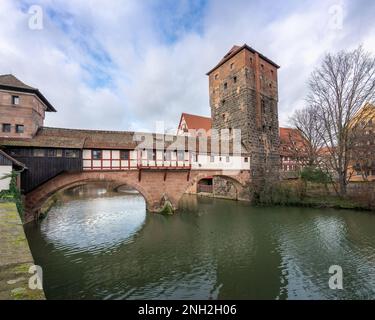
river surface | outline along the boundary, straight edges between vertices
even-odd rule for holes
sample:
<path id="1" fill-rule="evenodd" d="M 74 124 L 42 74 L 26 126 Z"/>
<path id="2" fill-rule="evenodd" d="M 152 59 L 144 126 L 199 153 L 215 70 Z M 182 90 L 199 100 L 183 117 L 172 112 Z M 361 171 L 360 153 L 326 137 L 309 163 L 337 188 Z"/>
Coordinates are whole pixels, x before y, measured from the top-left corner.
<path id="1" fill-rule="evenodd" d="M 48 299 L 375 299 L 375 215 L 370 213 L 324 209 L 290 208 L 279 207 L 257 208 L 238 202 L 189 196 L 183 198 L 181 212 L 171 217 L 146 213 L 145 201 L 139 194 L 133 193 L 110 195 L 103 192 L 95 195 L 77 192 L 64 195 L 64 200 L 50 211 L 47 218 L 38 224 L 26 226 L 26 231 L 36 264 L 42 266 L 45 293 Z M 339 265 L 343 271 L 343 290 L 333 290 L 329 288 L 329 268 L 333 265 Z"/>

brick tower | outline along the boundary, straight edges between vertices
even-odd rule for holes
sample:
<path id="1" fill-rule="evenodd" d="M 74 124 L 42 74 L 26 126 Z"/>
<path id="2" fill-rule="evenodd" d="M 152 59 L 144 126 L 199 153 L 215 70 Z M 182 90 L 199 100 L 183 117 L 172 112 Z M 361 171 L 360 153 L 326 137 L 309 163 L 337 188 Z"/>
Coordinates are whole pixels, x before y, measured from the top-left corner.
<path id="1" fill-rule="evenodd" d="M 39 128 L 43 126 L 45 116 L 45 112 L 56 112 L 54 108 L 38 89 L 28 86 L 11 74 L 0 75 L 0 137 L 11 138 L 32 138 L 36 133 Z"/>
<path id="2" fill-rule="evenodd" d="M 208 72 L 209 80 L 209 94 L 213 129 L 241 129 L 242 141 L 244 145 L 251 154 L 251 162 L 252 180 L 255 190 L 269 180 L 278 180 L 278 174 L 280 162 L 279 157 L 278 90 L 277 73 L 279 66 L 246 44 L 242 46 L 234 46 L 213 69 Z"/>

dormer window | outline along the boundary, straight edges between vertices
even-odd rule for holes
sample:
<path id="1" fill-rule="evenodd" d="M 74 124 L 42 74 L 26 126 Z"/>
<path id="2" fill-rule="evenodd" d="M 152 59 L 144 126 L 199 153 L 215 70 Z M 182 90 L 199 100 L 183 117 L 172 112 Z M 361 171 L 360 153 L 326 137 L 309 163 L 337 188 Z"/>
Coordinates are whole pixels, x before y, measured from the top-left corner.
<path id="1" fill-rule="evenodd" d="M 19 104 L 20 99 L 19 96 L 12 95 L 12 104 L 15 105 L 19 105 Z"/>

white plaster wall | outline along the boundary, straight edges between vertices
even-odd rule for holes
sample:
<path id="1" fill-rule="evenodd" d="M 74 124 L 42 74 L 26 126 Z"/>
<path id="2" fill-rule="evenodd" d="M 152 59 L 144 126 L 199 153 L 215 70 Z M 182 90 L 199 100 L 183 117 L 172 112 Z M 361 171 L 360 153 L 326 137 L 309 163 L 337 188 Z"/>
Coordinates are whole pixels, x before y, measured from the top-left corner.
<path id="1" fill-rule="evenodd" d="M 195 156 L 192 162 L 192 169 L 223 170 L 250 170 L 250 163 L 245 161 L 245 157 L 237 156 L 229 156 L 229 162 L 226 161 L 226 156 L 214 156 L 214 160 L 212 163 L 209 155 L 198 155 L 198 162 L 195 161 Z"/>
<path id="2" fill-rule="evenodd" d="M 7 190 L 9 189 L 9 185 L 11 180 L 11 178 L 1 179 L 2 178 L 7 175 L 11 173 L 12 171 L 12 166 L 4 166 L 0 165 L 0 192 L 2 190 Z"/>

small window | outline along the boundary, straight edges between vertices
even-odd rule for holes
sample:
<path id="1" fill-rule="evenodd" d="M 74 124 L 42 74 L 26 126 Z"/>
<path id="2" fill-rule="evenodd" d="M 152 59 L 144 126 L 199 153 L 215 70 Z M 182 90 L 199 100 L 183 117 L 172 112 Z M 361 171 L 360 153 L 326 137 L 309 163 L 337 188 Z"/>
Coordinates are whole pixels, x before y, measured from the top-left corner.
<path id="1" fill-rule="evenodd" d="M 95 160 L 101 160 L 102 158 L 102 151 L 100 150 L 92 150 L 92 159 Z"/>
<path id="2" fill-rule="evenodd" d="M 147 152 L 147 158 L 148 160 L 152 160 L 155 161 L 156 159 L 156 151 L 154 150 L 148 149 Z"/>
<path id="3" fill-rule="evenodd" d="M 165 151 L 164 154 L 164 161 L 171 161 L 171 152 L 169 151 Z"/>
<path id="4" fill-rule="evenodd" d="M 24 156 L 25 154 L 24 149 L 13 149 L 11 150 L 10 151 L 10 155 L 13 156 Z"/>
<path id="5" fill-rule="evenodd" d="M 224 83 L 224 89 L 227 89 L 228 85 L 227 87 L 227 83 Z"/>
<path id="6" fill-rule="evenodd" d="M 211 155 L 210 157 L 210 161 L 211 163 L 215 162 L 215 157 Z"/>
<path id="7" fill-rule="evenodd" d="M 20 98 L 18 97 L 20 96 L 17 96 L 13 95 L 12 98 L 12 104 L 15 105 L 19 105 Z"/>
<path id="8" fill-rule="evenodd" d="M 230 157 L 228 156 L 226 156 L 226 162 L 229 163 L 230 161 Z"/>
<path id="9" fill-rule="evenodd" d="M 56 157 L 57 150 L 53 149 L 47 149 L 47 157 Z"/>
<path id="10" fill-rule="evenodd" d="M 250 64 L 254 63 L 253 62 L 253 58 L 251 56 L 250 58 Z"/>
<path id="11" fill-rule="evenodd" d="M 45 149 L 34 149 L 33 152 L 33 156 L 36 157 L 45 157 L 46 151 L 45 153 Z"/>
<path id="12" fill-rule="evenodd" d="M 261 68 L 263 71 L 264 68 L 264 64 L 261 64 Z"/>
<path id="13" fill-rule="evenodd" d="M 2 124 L 2 132 L 11 132 L 11 124 Z"/>
<path id="14" fill-rule="evenodd" d="M 271 74 L 273 77 L 274 73 L 274 72 L 271 68 L 270 72 L 271 70 Z"/>
<path id="15" fill-rule="evenodd" d="M 230 69 L 233 69 L 234 65 L 234 63 L 231 63 L 230 65 Z"/>
<path id="16" fill-rule="evenodd" d="M 56 157 L 62 157 L 63 155 L 63 150 L 61 149 L 57 149 L 56 152 Z"/>
<path id="17" fill-rule="evenodd" d="M 17 124 L 16 127 L 16 133 L 24 133 L 24 125 L 21 125 Z"/>
<path id="18" fill-rule="evenodd" d="M 249 162 L 249 158 L 247 157 L 245 157 L 244 160 L 245 163 L 248 163 Z"/>
<path id="19" fill-rule="evenodd" d="M 78 150 L 74 150 L 68 149 L 70 150 L 65 150 L 65 157 L 68 158 L 78 158 L 79 156 L 79 152 Z M 101 152 L 100 150 L 96 150 L 100 152 L 100 156 L 101 156 Z M 94 156 L 94 151 L 93 154 Z M 94 160 L 94 157 L 93 158 Z"/>
<path id="20" fill-rule="evenodd" d="M 181 151 L 181 150 L 177 152 L 177 157 L 178 161 L 184 161 L 184 151 Z"/>
<path id="21" fill-rule="evenodd" d="M 129 160 L 129 150 L 121 150 L 120 153 L 120 159 L 123 160 Z"/>
<path id="22" fill-rule="evenodd" d="M 237 78 L 236 75 L 233 79 L 234 83 L 237 83 Z"/>
<path id="23" fill-rule="evenodd" d="M 215 80 L 218 80 L 219 76 L 218 74 L 215 74 Z"/>

